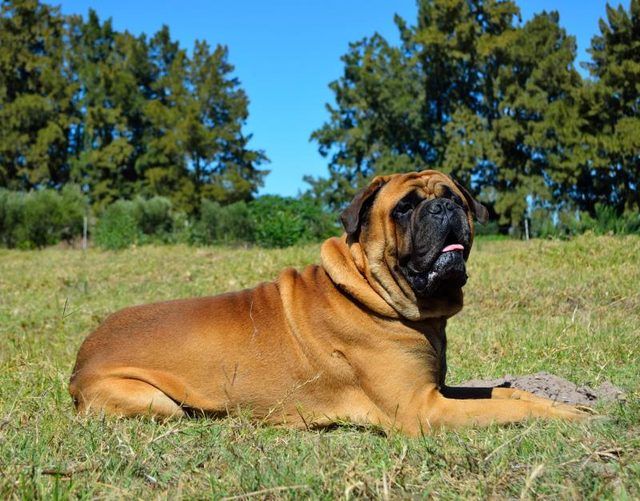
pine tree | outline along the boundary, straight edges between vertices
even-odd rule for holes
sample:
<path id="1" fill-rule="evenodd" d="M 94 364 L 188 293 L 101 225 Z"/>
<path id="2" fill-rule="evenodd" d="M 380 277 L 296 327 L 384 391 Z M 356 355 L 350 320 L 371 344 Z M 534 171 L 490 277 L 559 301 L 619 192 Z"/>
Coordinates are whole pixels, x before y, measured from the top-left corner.
<path id="1" fill-rule="evenodd" d="M 184 138 L 182 132 L 182 125 L 190 98 L 190 92 L 187 87 L 188 67 L 189 63 L 186 51 L 180 48 L 178 43 L 172 40 L 168 26 L 163 26 L 149 41 L 147 47 L 147 59 L 150 65 L 150 76 L 149 95 L 144 107 L 144 114 L 147 125 L 145 133 L 145 151 L 137 161 L 137 169 L 143 176 L 143 192 L 149 195 L 161 195 L 170 198 L 177 208 L 190 212 L 195 211 L 194 198 L 195 189 L 188 173 Z"/>
<path id="2" fill-rule="evenodd" d="M 212 51 L 206 42 L 196 40 L 189 66 L 188 84 L 191 91 L 181 126 L 186 157 L 190 167 L 190 176 L 195 190 L 196 204 L 204 197 L 223 203 L 229 203 L 240 200 L 250 200 L 262 183 L 267 171 L 256 168 L 268 159 L 262 151 L 249 149 L 248 144 L 252 136 L 244 136 L 242 129 L 248 117 L 248 99 L 237 78 L 231 76 L 234 68 L 228 61 L 228 48 L 219 45 Z"/>
<path id="3" fill-rule="evenodd" d="M 111 20 L 101 22 L 95 11 L 90 10 L 86 23 L 79 15 L 69 19 L 70 58 L 71 67 L 76 78 L 78 91 L 75 96 L 75 107 L 77 118 L 77 125 L 72 131 L 71 143 L 73 156 L 71 160 L 72 180 L 86 188 L 97 208 L 106 205 L 116 199 L 130 197 L 136 190 L 136 173 L 132 167 L 135 149 L 126 115 L 136 108 L 138 93 L 136 80 L 124 64 L 125 57 L 120 50 L 119 41 L 120 35 L 113 29 Z"/>
<path id="4" fill-rule="evenodd" d="M 10 0 L 2 2 L 0 13 L 0 186 L 16 189 L 29 189 L 40 186 L 59 187 L 68 180 L 67 153 L 69 131 L 74 123 L 71 107 L 73 88 L 64 60 L 64 20 L 57 8 L 42 4 L 35 0 Z"/>
<path id="5" fill-rule="evenodd" d="M 630 0 L 628 11 L 621 4 L 617 9 L 607 5 L 606 19 L 601 19 L 599 24 L 600 34 L 592 38 L 590 52 L 593 60 L 587 66 L 594 80 L 588 82 L 580 96 L 580 109 L 583 135 L 580 147 L 582 154 L 576 158 L 578 178 L 573 188 L 574 198 L 581 208 L 594 214 L 597 202 L 614 207 L 619 214 L 625 209 L 638 210 L 640 206 L 640 0 Z"/>
<path id="6" fill-rule="evenodd" d="M 198 209 L 202 198 L 210 198 L 222 203 L 251 199 L 261 185 L 267 172 L 257 169 L 267 159 L 263 152 L 248 149 L 249 136 L 245 136 L 242 130 L 248 115 L 248 100 L 237 79 L 231 76 L 234 67 L 227 62 L 228 50 L 220 45 L 213 52 L 206 42 L 196 41 L 191 58 L 170 39 L 168 27 L 165 27 L 150 40 L 149 51 L 153 69 L 152 99 L 147 103 L 146 114 L 149 123 L 146 153 L 139 160 L 139 170 L 145 171 L 146 191 L 170 197 L 178 208 L 191 212 Z"/>
<path id="7" fill-rule="evenodd" d="M 336 106 L 326 105 L 330 115 L 329 122 L 313 133 L 311 137 L 319 143 L 321 155 L 331 156 L 329 166 L 330 177 L 326 180 L 306 178 L 326 203 L 335 208 L 346 201 L 370 176 L 383 172 L 395 172 L 428 166 L 432 143 L 429 141 L 432 128 L 425 122 L 422 112 L 424 93 L 418 66 L 398 48 L 391 47 L 379 34 L 350 45 L 350 50 L 342 59 L 345 64 L 343 76 L 337 81 L 331 83 L 330 87 L 335 94 Z"/>
<path id="8" fill-rule="evenodd" d="M 266 159 L 265 155 L 248 147 L 249 138 L 241 132 L 248 114 L 248 100 L 237 79 L 230 76 L 234 68 L 227 62 L 227 49 L 219 47 L 212 53 L 206 43 L 197 41 L 192 58 L 171 37 L 168 26 L 164 26 L 148 40 L 142 35 L 138 37 L 113 30 L 110 19 L 102 23 L 92 10 L 85 22 L 80 16 L 69 19 L 71 63 L 78 90 L 75 95 L 76 125 L 71 133 L 72 161 L 72 179 L 86 188 L 98 209 L 118 198 L 132 198 L 136 193 L 148 196 L 161 195 L 172 200 L 175 208 L 191 213 L 197 210 L 203 197 L 225 202 L 250 199 L 261 185 L 266 172 L 257 169 Z"/>
<path id="9" fill-rule="evenodd" d="M 570 144 L 575 132 L 575 108 L 572 100 L 581 83 L 580 77 L 573 65 L 576 49 L 575 38 L 569 35 L 560 27 L 558 12 L 542 13 L 535 16 L 520 29 L 508 50 L 508 63 L 501 68 L 495 81 L 499 96 L 497 117 L 493 121 L 492 128 L 494 143 L 499 151 L 493 176 L 487 180 L 486 187 L 496 191 L 495 211 L 500 215 L 500 222 L 515 227 L 520 225 L 530 203 L 545 206 L 553 200 L 552 182 L 563 170 L 570 157 L 565 145 Z"/>

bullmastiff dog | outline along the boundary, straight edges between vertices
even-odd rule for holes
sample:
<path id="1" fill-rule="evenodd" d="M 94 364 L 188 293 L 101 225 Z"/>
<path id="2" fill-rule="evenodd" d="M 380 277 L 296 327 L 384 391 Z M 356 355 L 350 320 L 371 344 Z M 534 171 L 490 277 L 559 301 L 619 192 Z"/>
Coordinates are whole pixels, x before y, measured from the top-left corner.
<path id="1" fill-rule="evenodd" d="M 341 216 L 346 233 L 322 243 L 320 265 L 311 265 L 300 271 L 286 268 L 276 280 L 247 290 L 210 297 L 171 301 L 127 308 L 110 316 L 81 344 L 69 390 L 80 413 L 97 412 L 123 416 L 146 415 L 166 417 L 186 415 L 224 415 L 240 410 L 263 422 L 298 427 L 324 426 L 343 421 L 416 435 L 438 428 L 515 422 L 531 418 L 580 419 L 586 414 L 581 410 L 511 388 L 455 388 L 446 386 L 446 320 L 461 310 L 463 302 L 462 288 L 468 279 L 464 268 L 473 242 L 473 219 L 486 220 L 487 212 L 465 188 L 440 171 L 427 171 L 377 177 L 357 195 Z"/>

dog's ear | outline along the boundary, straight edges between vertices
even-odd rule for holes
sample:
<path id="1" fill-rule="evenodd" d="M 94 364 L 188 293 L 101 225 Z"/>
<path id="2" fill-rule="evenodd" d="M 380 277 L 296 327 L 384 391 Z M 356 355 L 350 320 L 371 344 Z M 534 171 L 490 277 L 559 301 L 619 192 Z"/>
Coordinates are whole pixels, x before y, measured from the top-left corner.
<path id="1" fill-rule="evenodd" d="M 470 207 L 477 221 L 483 224 L 489 221 L 489 214 L 487 209 L 475 199 L 465 187 L 456 180 L 452 178 L 453 181 L 457 188 L 461 191 Z"/>
<path id="2" fill-rule="evenodd" d="M 352 235 L 358 232 L 361 225 L 363 217 L 366 211 L 371 205 L 378 191 L 387 181 L 388 177 L 378 176 L 373 179 L 371 183 L 356 194 L 350 204 L 342 213 L 340 219 L 348 235 Z"/>

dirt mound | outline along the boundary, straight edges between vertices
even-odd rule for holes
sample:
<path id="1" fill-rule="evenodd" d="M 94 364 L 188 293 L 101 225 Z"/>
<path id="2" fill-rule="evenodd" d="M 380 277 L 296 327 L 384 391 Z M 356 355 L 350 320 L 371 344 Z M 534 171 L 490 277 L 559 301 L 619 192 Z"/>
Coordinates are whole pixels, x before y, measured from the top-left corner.
<path id="1" fill-rule="evenodd" d="M 546 372 L 540 372 L 535 374 L 519 376 L 506 375 L 502 378 L 487 380 L 471 380 L 460 384 L 461 387 L 511 387 L 523 390 L 561 402 L 577 405 L 593 405 L 597 403 L 624 400 L 624 392 L 608 381 L 604 381 L 596 390 L 586 386 L 579 386 L 565 379 Z"/>

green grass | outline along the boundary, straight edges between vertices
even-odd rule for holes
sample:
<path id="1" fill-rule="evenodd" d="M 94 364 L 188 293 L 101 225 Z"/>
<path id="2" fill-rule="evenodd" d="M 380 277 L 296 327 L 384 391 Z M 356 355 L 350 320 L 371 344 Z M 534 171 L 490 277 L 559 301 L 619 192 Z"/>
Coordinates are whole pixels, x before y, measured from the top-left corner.
<path id="1" fill-rule="evenodd" d="M 177 420 L 161 423 L 143 419 L 88 419 L 75 416 L 67 390 L 68 378 L 80 341 L 110 313 L 127 305 L 234 290 L 274 278 L 280 268 L 318 262 L 319 246 L 274 250 L 151 246 L 116 252 L 51 249 L 27 252 L 0 250 L 0 499 L 46 497 L 216 498 L 264 490 L 260 497 L 282 498 L 387 497 L 441 497 L 640 498 L 640 237 L 596 237 L 587 235 L 568 242 L 548 241 L 523 242 L 479 240 L 471 257 L 465 309 L 449 323 L 449 380 L 454 383 L 473 377 L 493 377 L 547 370 L 581 384 L 597 385 L 607 378 L 627 391 L 627 401 L 597 408 L 608 419 L 582 424 L 532 422 L 516 426 L 443 432 L 419 439 L 381 436 L 373 430 L 343 427 L 327 431 L 294 431 L 255 424 L 243 417 L 214 420 Z"/>

